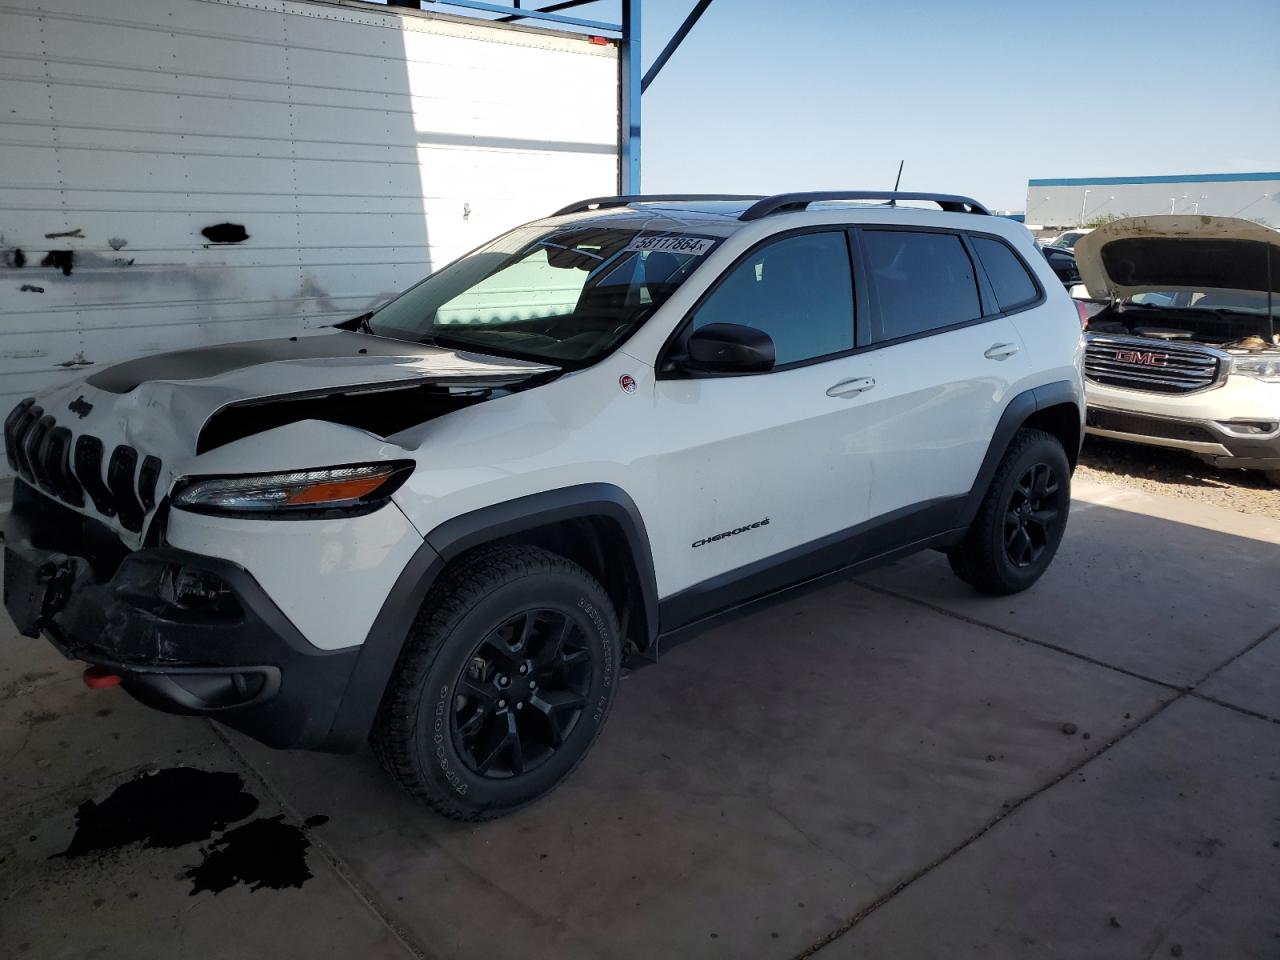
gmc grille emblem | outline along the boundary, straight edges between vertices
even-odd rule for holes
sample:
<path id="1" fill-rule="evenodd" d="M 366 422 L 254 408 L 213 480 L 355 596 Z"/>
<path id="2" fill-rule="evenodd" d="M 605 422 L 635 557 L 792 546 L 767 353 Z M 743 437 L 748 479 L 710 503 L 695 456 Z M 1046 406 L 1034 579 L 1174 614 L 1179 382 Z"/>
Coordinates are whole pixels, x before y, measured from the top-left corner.
<path id="1" fill-rule="evenodd" d="M 1152 352 L 1129 350 L 1117 350 L 1114 355 L 1117 361 L 1139 365 L 1163 367 L 1167 366 L 1168 355 Z"/>

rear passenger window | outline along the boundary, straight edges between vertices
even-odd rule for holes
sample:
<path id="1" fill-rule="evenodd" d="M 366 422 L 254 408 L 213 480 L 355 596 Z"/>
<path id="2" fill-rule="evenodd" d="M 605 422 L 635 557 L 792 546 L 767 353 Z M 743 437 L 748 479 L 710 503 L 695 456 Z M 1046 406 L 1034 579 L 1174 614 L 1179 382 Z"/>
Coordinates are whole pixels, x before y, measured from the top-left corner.
<path id="1" fill-rule="evenodd" d="M 845 231 L 794 235 L 763 246 L 739 263 L 697 310 L 692 323 L 693 330 L 711 323 L 743 324 L 766 332 L 774 342 L 776 365 L 809 360 L 853 349 L 853 298 L 851 270 Z"/>
<path id="2" fill-rule="evenodd" d="M 970 240 L 991 284 L 1001 311 L 1013 310 L 1037 299 L 1039 295 L 1037 287 L 1020 258 L 1005 244 L 993 239 L 970 236 Z"/>
<path id="3" fill-rule="evenodd" d="M 982 315 L 973 265 L 959 237 L 948 233 L 864 230 L 861 235 L 867 264 L 874 281 L 880 324 L 872 339 L 883 341 L 921 334 L 943 327 L 976 319 Z"/>

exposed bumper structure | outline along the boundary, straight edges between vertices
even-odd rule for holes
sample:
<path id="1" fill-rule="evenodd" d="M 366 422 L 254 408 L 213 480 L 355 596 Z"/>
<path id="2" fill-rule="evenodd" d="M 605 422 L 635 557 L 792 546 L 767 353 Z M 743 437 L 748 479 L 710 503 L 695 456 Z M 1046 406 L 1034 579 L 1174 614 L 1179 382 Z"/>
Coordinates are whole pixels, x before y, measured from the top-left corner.
<path id="1" fill-rule="evenodd" d="M 4 604 L 19 630 L 27 636 L 46 635 L 66 657 L 81 660 L 121 676 L 124 688 L 143 703 L 169 712 L 210 716 L 273 747 L 344 748 L 364 732 L 337 730 L 337 721 L 361 647 L 324 651 L 308 642 L 248 572 L 234 563 L 163 546 L 119 556 L 110 545 L 111 537 L 95 537 L 94 521 L 50 526 L 44 517 L 37 530 L 30 520 L 30 509 L 50 510 L 51 505 L 19 481 L 14 508 L 5 527 Z"/>

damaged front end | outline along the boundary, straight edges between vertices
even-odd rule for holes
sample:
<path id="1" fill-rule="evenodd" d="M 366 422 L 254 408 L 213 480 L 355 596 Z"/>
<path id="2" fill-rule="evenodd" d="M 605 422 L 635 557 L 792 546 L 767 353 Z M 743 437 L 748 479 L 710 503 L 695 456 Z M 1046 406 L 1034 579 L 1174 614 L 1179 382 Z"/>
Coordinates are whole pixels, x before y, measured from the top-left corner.
<path id="1" fill-rule="evenodd" d="M 130 548 L 142 547 L 174 484 L 183 477 L 220 471 L 239 473 L 299 469 L 367 460 L 404 458 L 407 452 L 385 441 L 394 434 L 452 412 L 549 381 L 561 372 L 556 366 L 488 356 L 343 331 L 313 336 L 232 344 L 146 357 L 113 366 L 40 398 L 27 398 L 8 414 L 4 426 L 6 454 L 17 476 L 58 502 L 108 525 Z M 248 456 L 219 454 L 238 441 L 304 422 L 325 428 L 300 431 L 292 442 L 269 444 L 265 461 L 261 444 Z"/>
<path id="2" fill-rule="evenodd" d="M 422 536 L 390 498 L 416 464 L 416 450 L 395 441 L 402 431 L 450 413 L 545 382 L 560 373 L 555 367 L 342 331 L 314 336 L 215 347 L 132 360 L 18 406 L 4 419 L 5 448 L 17 477 L 12 509 L 5 521 L 4 606 L 22 635 L 48 637 L 67 658 L 83 661 L 145 703 L 169 712 L 209 715 L 272 746 L 347 750 L 367 732 L 368 703 L 348 704 L 347 691 L 363 645 L 396 578 L 423 546 Z"/>
<path id="3" fill-rule="evenodd" d="M 106 526 L 50 501 L 20 479 L 5 527 L 4 599 L 6 608 L 23 636 L 47 636 L 64 656 L 87 663 L 97 675 L 118 678 L 130 695 L 165 712 L 213 716 L 274 746 L 345 747 L 333 728 L 356 657 L 355 651 L 321 651 L 309 643 L 243 568 L 224 560 L 163 546 L 127 552 Z M 306 695 L 279 696 L 286 679 L 291 688 Z"/>

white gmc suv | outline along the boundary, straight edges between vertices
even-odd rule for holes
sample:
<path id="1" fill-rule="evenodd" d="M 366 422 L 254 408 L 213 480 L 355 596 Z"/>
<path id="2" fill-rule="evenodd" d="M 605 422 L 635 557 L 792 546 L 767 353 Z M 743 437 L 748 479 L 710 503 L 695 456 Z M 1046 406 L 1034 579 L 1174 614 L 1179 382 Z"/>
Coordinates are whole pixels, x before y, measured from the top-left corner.
<path id="1" fill-rule="evenodd" d="M 1158 215 L 1118 220 L 1082 238 L 1077 246 L 1079 269 L 1090 293 L 1107 304 L 1089 318 L 1086 342 L 1087 432 L 1149 445 L 1182 449 L 1217 467 L 1258 470 L 1280 487 L 1280 231 L 1238 218 L 1191 215 Z"/>
<path id="2" fill-rule="evenodd" d="M 756 602 L 928 547 L 946 551 L 956 574 L 983 592 L 1011 594 L 1037 581 L 1063 536 L 1084 413 L 1079 315 L 1025 229 L 960 196 L 849 192 L 751 197 L 618 197 L 586 201 L 504 235 L 451 264 L 376 311 L 321 335 L 198 348 L 125 362 L 18 406 L 5 421 L 6 454 L 19 477 L 5 531 L 5 606 L 23 634 L 47 636 L 66 656 L 87 662 L 90 686 L 116 685 L 161 710 L 209 716 L 274 746 L 350 750 L 368 737 L 397 781 L 438 811 L 461 820 L 495 817 L 550 791 L 581 760 L 605 723 L 625 656 L 637 661 Z"/>

